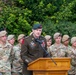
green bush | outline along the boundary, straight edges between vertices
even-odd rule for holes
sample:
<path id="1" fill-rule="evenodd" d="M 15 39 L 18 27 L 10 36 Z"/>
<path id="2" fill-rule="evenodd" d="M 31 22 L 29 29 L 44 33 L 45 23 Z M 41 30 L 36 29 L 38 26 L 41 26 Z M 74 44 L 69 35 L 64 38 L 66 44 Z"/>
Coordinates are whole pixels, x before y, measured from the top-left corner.
<path id="1" fill-rule="evenodd" d="M 16 36 L 20 34 L 21 33 L 25 33 L 23 34 L 28 35 L 31 31 L 30 18 L 32 12 L 26 8 L 27 9 L 23 9 L 23 10 L 19 8 L 14 6 L 10 7 L 11 6 L 2 5 L 1 7 L 2 9 L 0 13 L 0 25 L 1 27 L 5 27 L 7 30 L 9 35 L 10 34 L 15 34 Z"/>
<path id="2" fill-rule="evenodd" d="M 49 20 L 48 20 L 44 22 L 43 25 L 43 32 L 45 36 L 47 34 L 53 36 L 55 34 L 53 33 L 60 32 L 62 35 L 67 34 L 71 37 L 76 36 L 76 29 L 75 29 L 76 27 L 76 23 L 75 23 L 64 21 L 56 23 L 52 22 Z"/>
<path id="3" fill-rule="evenodd" d="M 6 27 L 6 28 L 8 32 L 8 34 L 15 34 L 17 36 L 21 33 L 23 33 L 27 35 L 29 35 L 29 34 L 31 31 L 32 25 L 35 23 L 42 23 L 43 27 L 43 31 L 42 35 L 44 35 L 48 34 L 54 36 L 52 35 L 56 32 L 60 32 L 63 34 L 61 35 L 66 34 L 67 34 L 71 36 L 72 38 L 72 36 L 76 36 L 75 31 L 76 33 L 76 21 L 75 23 L 76 17 L 76 0 L 1 0 L 0 3 L 0 27 Z"/>

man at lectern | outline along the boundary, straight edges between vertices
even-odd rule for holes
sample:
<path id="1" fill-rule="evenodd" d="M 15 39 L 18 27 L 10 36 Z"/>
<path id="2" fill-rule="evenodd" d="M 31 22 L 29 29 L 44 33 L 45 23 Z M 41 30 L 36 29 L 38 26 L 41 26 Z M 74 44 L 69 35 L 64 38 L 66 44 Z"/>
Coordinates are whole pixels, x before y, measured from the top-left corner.
<path id="1" fill-rule="evenodd" d="M 40 24 L 34 24 L 33 28 L 32 29 L 32 34 L 29 36 L 25 38 L 24 43 L 23 45 L 22 43 L 21 53 L 21 57 L 24 63 L 23 66 L 23 75 L 32 75 L 32 72 L 27 70 L 28 64 L 33 61 L 41 57 L 48 57 L 49 55 L 46 50 L 47 50 L 47 47 L 45 38 L 41 36 L 42 30 L 42 25 Z"/>

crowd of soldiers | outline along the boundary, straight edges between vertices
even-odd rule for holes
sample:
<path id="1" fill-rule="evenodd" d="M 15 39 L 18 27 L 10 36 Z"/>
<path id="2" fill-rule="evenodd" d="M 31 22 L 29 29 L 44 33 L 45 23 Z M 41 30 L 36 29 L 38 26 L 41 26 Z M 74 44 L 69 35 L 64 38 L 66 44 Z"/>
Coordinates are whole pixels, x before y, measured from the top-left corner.
<path id="1" fill-rule="evenodd" d="M 11 34 L 7 36 L 7 32 L 6 30 L 2 30 L 1 32 L 0 30 L 0 75 L 22 75 L 22 68 L 23 62 L 20 56 L 21 48 L 21 44 L 23 44 L 23 39 L 24 41 L 25 36 L 24 34 L 20 34 L 17 39 L 18 43 L 19 44 L 15 45 L 15 35 Z M 52 42 L 52 37 L 50 35 L 46 35 L 45 37 L 47 44 L 47 50 L 50 54 L 51 57 L 70 57 L 72 58 L 71 63 L 71 70 L 69 70 L 68 74 L 71 75 L 76 75 L 76 37 L 72 37 L 70 41 L 70 39 L 69 35 L 63 35 L 63 38 L 61 34 L 62 33 L 56 32 L 53 37 L 55 42 L 54 43 L 53 45 Z M 71 42 L 71 46 L 70 47 L 69 42 Z M 30 36 L 32 34 L 31 32 Z"/>
<path id="2" fill-rule="evenodd" d="M 76 75 L 76 37 L 73 37 L 70 39 L 69 35 L 63 35 L 63 38 L 61 34 L 62 33 L 56 32 L 58 33 L 55 33 L 53 37 L 55 41 L 54 45 L 53 43 L 52 45 L 52 39 L 50 35 L 46 35 L 45 37 L 47 42 L 47 49 L 50 54 L 50 56 L 55 57 L 70 57 L 72 59 L 71 62 L 71 70 L 69 70 L 68 74 L 71 75 Z M 71 45 L 68 44 L 71 43 Z"/>
<path id="3" fill-rule="evenodd" d="M 18 40 L 18 44 L 16 45 L 14 45 L 15 41 L 15 35 L 12 34 L 7 36 L 7 34 L 6 30 L 2 30 L 1 32 L 0 30 L 0 75 L 22 75 L 22 66 L 23 62 L 20 56 L 21 46 L 22 43 L 25 36 L 24 34 L 20 34 L 18 37 L 17 42 Z"/>

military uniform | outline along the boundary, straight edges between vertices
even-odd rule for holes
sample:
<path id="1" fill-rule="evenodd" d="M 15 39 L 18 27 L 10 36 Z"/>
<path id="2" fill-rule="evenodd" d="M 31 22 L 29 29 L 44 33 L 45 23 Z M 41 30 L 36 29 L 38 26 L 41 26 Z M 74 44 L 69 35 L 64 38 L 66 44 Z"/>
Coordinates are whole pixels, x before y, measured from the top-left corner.
<path id="1" fill-rule="evenodd" d="M 69 71 L 69 75 L 76 75 L 76 49 L 75 49 L 71 47 L 71 49 L 67 51 L 68 55 L 69 58 L 70 56 L 72 60 L 71 61 L 71 70 Z"/>
<path id="2" fill-rule="evenodd" d="M 50 47 L 52 43 L 52 39 L 50 35 L 46 35 L 45 37 L 47 44 L 47 50 L 49 54 L 50 52 Z M 50 55 L 51 57 L 51 54 Z"/>
<path id="3" fill-rule="evenodd" d="M 18 75 L 22 75 L 22 68 L 23 62 L 20 56 L 21 48 L 21 47 L 18 43 L 17 45 L 13 47 L 13 55 L 14 59 L 13 57 L 12 70 L 12 74 L 15 75 L 15 73 Z"/>
<path id="4" fill-rule="evenodd" d="M 15 46 L 14 45 L 13 50 L 12 54 L 13 52 L 13 57 L 12 70 L 12 75 L 22 75 L 22 72 L 23 62 L 20 56 L 21 49 L 21 45 L 24 37 L 25 35 L 24 34 L 20 34 L 18 37 L 18 39 L 17 39 L 19 43 Z"/>
<path id="5" fill-rule="evenodd" d="M 9 57 L 10 58 L 11 49 L 11 45 L 7 42 L 5 45 L 1 45 L 0 43 L 0 71 L 2 74 L 3 75 L 11 75 L 11 65 Z"/>
<path id="6" fill-rule="evenodd" d="M 69 75 L 76 75 L 76 37 L 72 37 L 71 39 L 71 43 L 72 45 L 71 49 L 67 51 L 68 55 L 68 57 L 71 57 L 71 70 L 69 70 Z"/>
<path id="7" fill-rule="evenodd" d="M 51 55 L 52 53 L 52 57 L 65 57 L 66 56 L 66 52 L 65 47 L 61 42 L 61 33 L 57 32 L 56 32 L 53 37 L 54 37 L 55 42 L 52 46 L 51 44 L 50 51 Z"/>
<path id="8" fill-rule="evenodd" d="M 71 46 L 69 45 L 67 46 L 65 46 L 66 54 L 67 58 L 68 57 L 68 53 L 71 49 Z"/>
<path id="9" fill-rule="evenodd" d="M 24 65 L 23 65 L 23 75 L 32 75 L 32 72 L 27 70 L 28 62 L 29 63 L 41 57 L 47 57 L 48 55 L 46 54 L 46 52 L 42 49 L 42 47 L 46 50 L 47 49 L 46 41 L 45 38 L 41 36 L 39 38 L 40 41 L 42 42 L 40 47 L 40 45 L 33 36 L 33 34 L 29 36 L 27 38 L 25 38 L 24 44 L 22 45 L 22 49 L 21 49 L 21 57 L 24 63 Z M 42 46 L 42 47 L 41 47 Z"/>
<path id="10" fill-rule="evenodd" d="M 57 44 L 52 44 L 54 45 L 50 46 L 50 51 L 49 51 L 52 55 L 52 57 L 65 57 L 66 55 L 66 49 L 64 45 L 62 44 L 61 44 L 58 46 L 55 45 Z"/>

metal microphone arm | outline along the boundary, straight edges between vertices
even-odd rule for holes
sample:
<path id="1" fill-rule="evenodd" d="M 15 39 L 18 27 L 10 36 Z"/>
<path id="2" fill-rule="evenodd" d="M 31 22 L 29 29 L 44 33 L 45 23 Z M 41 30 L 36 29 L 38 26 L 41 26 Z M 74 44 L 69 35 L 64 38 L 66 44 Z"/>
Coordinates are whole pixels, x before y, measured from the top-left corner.
<path id="1" fill-rule="evenodd" d="M 41 46 L 41 43 L 40 45 L 43 51 L 47 52 L 46 53 L 50 58 L 54 63 L 56 65 L 58 64 L 52 59 L 53 58 L 49 56 L 51 55 Z"/>
<path id="2" fill-rule="evenodd" d="M 35 39 L 36 42 L 38 42 L 43 51 L 47 54 L 45 55 L 48 55 L 54 63 L 56 65 L 58 64 L 51 58 L 49 53 L 48 53 L 46 49 L 45 51 L 45 47 L 44 49 L 41 44 L 42 44 L 42 41 L 38 40 L 40 39 Z"/>

